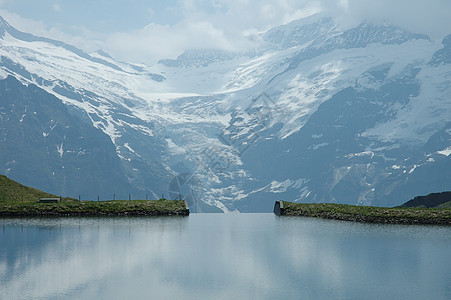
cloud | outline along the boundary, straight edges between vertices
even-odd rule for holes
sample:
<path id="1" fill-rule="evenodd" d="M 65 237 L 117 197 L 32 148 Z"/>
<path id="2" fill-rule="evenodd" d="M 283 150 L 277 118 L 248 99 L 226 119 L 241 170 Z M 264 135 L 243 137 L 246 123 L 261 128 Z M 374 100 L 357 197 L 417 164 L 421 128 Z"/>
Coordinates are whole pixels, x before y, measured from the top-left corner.
<path id="1" fill-rule="evenodd" d="M 86 51 L 94 51 L 101 48 L 104 44 L 103 40 L 107 37 L 105 36 L 91 31 L 83 27 L 71 28 L 74 31 L 78 32 L 78 35 L 69 34 L 65 32 L 63 27 L 49 27 L 42 21 L 38 21 L 26 18 L 24 18 L 18 14 L 9 12 L 3 9 L 0 9 L 0 15 L 15 28 L 21 31 L 38 36 L 46 37 L 67 43 L 78 47 Z"/>
<path id="2" fill-rule="evenodd" d="M 231 43 L 225 36 L 223 31 L 215 27 L 207 21 L 200 21 L 196 22 L 185 22 L 179 23 L 173 26 L 154 24 L 150 24 L 140 30 L 128 33 L 119 33 L 111 35 L 105 42 L 105 45 L 113 55 L 124 58 L 132 54 L 135 61 L 150 63 L 156 63 L 159 59 L 166 58 L 175 58 L 187 49 L 222 49 L 233 50 L 234 46 Z"/>
<path id="3" fill-rule="evenodd" d="M 61 5 L 57 3 L 54 3 L 52 7 L 55 12 L 61 12 L 62 10 Z"/>
<path id="4" fill-rule="evenodd" d="M 175 25 L 165 26 L 157 24 L 150 24 L 141 29 L 130 32 L 114 33 L 107 39 L 105 44 L 106 50 L 115 56 L 124 59 L 130 59 L 151 64 L 163 58 L 175 58 L 185 50 L 198 49 L 219 49 L 233 51 L 244 51 L 255 47 L 258 41 L 254 38 L 259 32 L 284 23 L 313 14 L 319 11 L 319 6 L 306 1 L 303 5 L 295 4 L 299 1 L 284 0 L 280 1 L 256 1 L 252 0 L 244 1 L 226 1 L 222 0 L 206 1 L 185 0 L 178 3 L 182 13 L 181 19 Z"/>
<path id="5" fill-rule="evenodd" d="M 157 24 L 150 24 L 144 28 L 133 32 L 113 34 L 107 41 L 106 46 L 110 52 L 114 53 L 125 59 L 129 54 L 135 59 L 149 63 L 165 57 L 173 58 L 187 49 L 217 48 L 238 51 L 254 47 L 258 41 L 257 34 L 272 27 L 311 15 L 318 12 L 322 12 L 335 18 L 343 30 L 357 25 L 364 21 L 375 23 L 389 23 L 413 32 L 428 34 L 434 39 L 440 39 L 451 32 L 451 19 L 449 15 L 451 8 L 451 0 L 399 0 L 395 1 L 389 0 L 319 0 L 315 1 L 307 0 L 245 0 L 180 0 L 177 5 L 181 11 L 181 19 L 175 25 L 162 27 Z M 134 45 L 141 45 L 134 49 Z"/>
<path id="6" fill-rule="evenodd" d="M 389 23 L 412 32 L 427 34 L 436 39 L 441 39 L 446 35 L 451 33 L 451 20 L 450 16 L 451 8 L 451 1 L 447 0 L 432 0 L 428 1 L 420 0 L 380 0 L 376 1 L 372 0 L 321 0 L 320 4 L 323 11 L 335 17 L 343 28 L 346 28 L 357 25 L 363 21 L 377 23 Z"/>
<path id="7" fill-rule="evenodd" d="M 43 21 L 37 21 L 26 18 L 24 18 L 17 14 L 9 12 L 3 9 L 0 9 L 0 15 L 9 23 L 14 27 L 19 30 L 30 33 L 38 35 L 40 34 L 44 34 L 48 33 L 46 26 Z M 0 0 L 0 4 L 2 3 Z"/>
<path id="8" fill-rule="evenodd" d="M 120 6 L 116 0 L 111 0 L 107 11 L 91 7 L 86 10 L 95 10 L 96 14 L 85 14 L 79 18 L 80 24 L 71 25 L 54 23 L 53 27 L 47 27 L 43 21 L 32 21 L 13 14 L 0 12 L 12 25 L 24 31 L 61 40 L 91 52 L 101 48 L 121 60 L 152 64 L 162 58 L 175 58 L 185 50 L 210 48 L 237 51 L 249 50 L 259 44 L 258 33 L 273 27 L 320 12 L 330 15 L 338 21 L 341 28 L 345 29 L 355 26 L 364 21 L 376 23 L 389 23 L 413 32 L 428 34 L 434 39 L 438 40 L 451 33 L 451 19 L 449 15 L 451 8 L 451 1 L 447 0 L 377 0 L 246 0 L 174 0 L 153 6 L 146 1 L 136 1 L 136 5 L 144 3 L 142 9 L 153 22 L 139 28 L 118 30 L 117 26 L 110 30 L 100 33 L 94 32 L 85 27 L 93 17 L 106 22 L 102 28 L 113 28 L 108 21 Z M 124 14 L 119 23 L 115 14 L 114 24 L 122 24 L 127 28 L 131 28 L 127 24 L 135 24 L 130 15 Z M 58 11 L 62 15 L 69 13 L 58 6 L 49 7 Z M 0 0 L 0 5 L 6 3 L 12 0 Z M 66 0 L 65 5 L 71 4 L 73 0 Z M 170 21 L 166 20 L 166 16 L 171 17 Z"/>

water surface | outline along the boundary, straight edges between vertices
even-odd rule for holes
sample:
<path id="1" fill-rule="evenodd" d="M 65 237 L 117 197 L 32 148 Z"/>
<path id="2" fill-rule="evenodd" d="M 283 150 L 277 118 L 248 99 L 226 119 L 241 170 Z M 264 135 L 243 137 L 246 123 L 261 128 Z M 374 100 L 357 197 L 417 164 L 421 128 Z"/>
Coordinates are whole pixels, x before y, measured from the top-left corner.
<path id="1" fill-rule="evenodd" d="M 278 217 L 271 214 L 192 214 L 188 217 L 104 218 L 0 219 L 0 299 L 147 299 L 151 297 L 155 299 L 234 299 L 250 298 L 259 299 L 347 299 L 351 298 L 380 299 L 451 299 L 451 228 L 431 226 L 374 225 L 296 217 Z"/>

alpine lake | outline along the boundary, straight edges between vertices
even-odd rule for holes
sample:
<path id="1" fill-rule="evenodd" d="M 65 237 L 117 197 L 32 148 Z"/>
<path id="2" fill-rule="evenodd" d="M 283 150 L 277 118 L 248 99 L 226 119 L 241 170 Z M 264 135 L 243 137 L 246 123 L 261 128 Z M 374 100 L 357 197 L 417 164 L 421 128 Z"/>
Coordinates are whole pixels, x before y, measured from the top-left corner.
<path id="1" fill-rule="evenodd" d="M 300 217 L 280 217 L 273 214 L 194 214 L 187 216 L 156 217 L 54 218 L 0 218 L 0 299 L 451 299 L 451 226 L 391 225 L 368 224 Z"/>

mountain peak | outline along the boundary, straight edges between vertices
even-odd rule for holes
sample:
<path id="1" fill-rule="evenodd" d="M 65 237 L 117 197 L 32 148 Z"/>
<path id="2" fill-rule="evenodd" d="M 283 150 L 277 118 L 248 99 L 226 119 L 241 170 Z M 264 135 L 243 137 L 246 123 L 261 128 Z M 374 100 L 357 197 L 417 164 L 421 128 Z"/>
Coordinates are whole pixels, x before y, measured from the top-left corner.
<path id="1" fill-rule="evenodd" d="M 399 44 L 415 39 L 422 39 L 426 40 L 431 41 L 428 35 L 413 33 L 396 26 L 387 24 L 362 23 L 362 24 L 353 30 L 349 31 L 354 33 L 357 32 L 366 32 L 375 42 L 379 42 L 383 44 Z"/>
<path id="2" fill-rule="evenodd" d="M 1 16 L 0 17 L 0 38 L 2 38 L 4 37 L 6 32 L 9 32 L 9 29 L 13 27 Z"/>
<path id="3" fill-rule="evenodd" d="M 262 38 L 267 42 L 278 45 L 279 48 L 284 49 L 299 45 L 305 44 L 317 39 L 321 36 L 328 34 L 336 28 L 336 26 L 330 17 L 328 17 L 322 14 L 317 14 L 304 18 L 296 20 L 291 22 L 271 29 L 264 33 Z"/>
<path id="4" fill-rule="evenodd" d="M 442 40 L 442 42 L 443 48 L 439 50 L 435 53 L 434 54 L 429 64 L 432 65 L 436 66 L 440 64 L 450 64 L 451 62 L 451 34 L 447 36 Z"/>
<path id="5" fill-rule="evenodd" d="M 446 47 L 451 47 L 451 34 L 447 35 L 442 41 L 442 44 Z"/>
<path id="6" fill-rule="evenodd" d="M 30 42 L 33 41 L 41 39 L 31 34 L 22 32 L 18 30 L 8 23 L 5 19 L 0 16 L 0 37 L 4 38 L 6 32 L 12 36 L 17 39 Z"/>
<path id="7" fill-rule="evenodd" d="M 29 33 L 25 33 L 16 29 L 12 26 L 4 19 L 0 15 L 0 38 L 4 38 L 6 32 L 16 39 L 27 42 L 42 42 L 50 44 L 57 47 L 60 47 L 72 52 L 78 56 L 85 59 L 98 63 L 102 64 L 119 71 L 123 71 L 120 67 L 105 60 L 100 58 L 93 57 L 84 51 L 72 45 L 63 42 L 48 38 L 43 37 L 39 37 Z"/>
<path id="8" fill-rule="evenodd" d="M 364 22 L 358 26 L 347 30 L 339 34 L 331 35 L 325 39 L 317 38 L 314 40 L 313 44 L 316 48 L 320 48 L 330 50 L 337 49 L 364 48 L 371 44 L 394 45 L 399 45 L 412 40 L 423 40 L 432 41 L 427 35 L 412 33 L 392 25 L 368 23 Z"/>

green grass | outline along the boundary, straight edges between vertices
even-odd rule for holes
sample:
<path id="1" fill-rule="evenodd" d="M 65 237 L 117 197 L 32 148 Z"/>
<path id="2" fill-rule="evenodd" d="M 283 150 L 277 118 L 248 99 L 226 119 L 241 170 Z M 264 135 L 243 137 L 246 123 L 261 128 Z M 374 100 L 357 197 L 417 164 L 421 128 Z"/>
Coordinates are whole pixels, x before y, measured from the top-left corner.
<path id="1" fill-rule="evenodd" d="M 47 193 L 41 191 L 36 189 L 25 186 L 8 178 L 4 175 L 0 175 L 0 202 L 9 201 L 21 201 L 25 202 L 36 201 L 42 198 L 56 198 L 58 196 Z"/>
<path id="2" fill-rule="evenodd" d="M 64 201 L 57 203 L 20 202 L 16 201 L 8 201 L 0 202 L 0 216 L 91 216 L 98 216 L 149 215 L 187 215 L 189 214 L 184 201 L 172 200 L 152 200 L 154 201 L 138 200 L 129 201 L 123 200 L 117 200 L 113 201 Z"/>
<path id="3" fill-rule="evenodd" d="M 437 206 L 437 208 L 442 209 L 451 209 L 451 201 L 447 201 L 449 202 L 446 202 Z"/>
<path id="4" fill-rule="evenodd" d="M 338 204 L 313 204 L 295 203 L 283 201 L 284 215 L 291 216 L 300 216 L 317 217 L 321 218 L 372 223 L 407 224 L 426 224 L 451 225 L 451 209 L 430 209 L 408 208 L 391 208 L 364 206 L 358 206 Z"/>
<path id="5" fill-rule="evenodd" d="M 59 198 L 59 197 L 33 188 L 27 187 L 0 174 L 0 216 L 105 216 L 134 215 L 188 215 L 189 213 L 184 201 L 168 200 L 163 199 L 152 201 L 138 200 L 128 201 L 124 200 L 108 201 L 81 201 L 71 198 L 62 198 L 62 201 L 57 203 L 37 203 L 40 198 Z"/>

